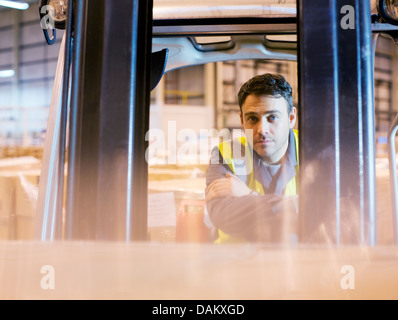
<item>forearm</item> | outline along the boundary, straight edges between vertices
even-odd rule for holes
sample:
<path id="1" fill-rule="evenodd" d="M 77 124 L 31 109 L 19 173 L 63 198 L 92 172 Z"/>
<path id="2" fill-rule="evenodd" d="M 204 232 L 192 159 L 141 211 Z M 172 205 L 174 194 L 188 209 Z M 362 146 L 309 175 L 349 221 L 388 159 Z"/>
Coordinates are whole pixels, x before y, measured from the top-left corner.
<path id="1" fill-rule="evenodd" d="M 272 241 L 279 237 L 286 230 L 294 229 L 296 224 L 296 210 L 294 202 L 291 198 L 287 198 L 277 195 L 246 195 L 248 196 L 236 197 L 231 196 L 213 199 L 207 202 L 207 210 L 213 224 L 219 229 L 232 236 L 242 238 L 251 241 Z"/>

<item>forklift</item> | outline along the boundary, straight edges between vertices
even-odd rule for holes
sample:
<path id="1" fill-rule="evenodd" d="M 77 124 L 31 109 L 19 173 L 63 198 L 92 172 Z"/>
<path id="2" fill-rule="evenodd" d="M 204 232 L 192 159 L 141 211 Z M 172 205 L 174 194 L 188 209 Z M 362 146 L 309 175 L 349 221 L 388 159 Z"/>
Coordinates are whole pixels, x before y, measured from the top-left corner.
<path id="1" fill-rule="evenodd" d="M 374 95 L 373 88 L 373 58 L 378 35 L 389 36 L 397 42 L 398 18 L 396 1 L 297 1 L 297 15 L 262 17 L 246 17 L 154 18 L 152 1 L 125 0 L 115 1 L 98 0 L 50 1 L 41 0 L 39 8 L 46 42 L 50 45 L 55 41 L 57 28 L 65 30 L 63 48 L 62 84 L 57 99 L 58 113 L 46 151 L 47 159 L 41 184 L 38 211 L 38 236 L 42 241 L 65 240 L 147 241 L 147 185 L 148 167 L 144 155 L 148 146 L 145 135 L 149 128 L 149 96 L 164 73 L 174 68 L 203 63 L 218 61 L 236 48 L 239 41 L 250 39 L 253 46 L 262 46 L 263 58 L 296 59 L 298 63 L 299 91 L 300 171 L 299 201 L 300 241 L 306 243 L 330 241 L 335 244 L 357 244 L 373 246 L 377 244 L 376 219 Z M 394 140 L 398 123 L 397 119 L 392 125 L 389 136 L 394 238 L 397 245 L 398 205 Z M 221 46 L 197 44 L 194 39 L 200 37 L 229 36 L 231 40 Z M 261 40 L 267 35 L 286 35 L 297 34 L 297 43 L 276 42 L 271 44 Z M 176 41 L 186 41 L 179 54 L 168 54 Z M 249 51 L 230 57 L 249 58 Z M 65 182 L 64 175 L 66 159 L 68 166 Z M 188 50 L 197 51 L 195 55 L 187 54 Z"/>
<path id="2" fill-rule="evenodd" d="M 243 0 L 233 14 L 224 17 L 217 9 L 210 16 L 205 6 L 197 5 L 196 15 L 182 6 L 181 1 L 165 0 L 40 0 L 39 14 L 45 40 L 50 45 L 56 40 L 58 30 L 64 30 L 54 87 L 40 179 L 37 213 L 36 241 L 24 243 L 0 242 L 0 263 L 1 298 L 76 299 L 137 299 L 141 308 L 145 299 L 165 300 L 176 299 L 210 300 L 225 299 L 238 300 L 243 309 L 247 299 L 396 299 L 398 282 L 397 257 L 397 183 L 395 155 L 395 135 L 398 128 L 398 117 L 392 122 L 388 137 L 394 243 L 391 247 L 377 245 L 375 158 L 374 91 L 374 54 L 377 40 L 381 35 L 398 41 L 398 5 L 396 0 L 365 1 L 361 0 L 285 0 L 256 0 L 253 7 Z M 148 146 L 145 136 L 149 129 L 150 93 L 169 70 L 202 63 L 222 61 L 228 57 L 241 58 L 296 60 L 298 65 L 300 153 L 299 192 L 299 245 L 295 247 L 268 246 L 264 244 L 219 245 L 213 244 L 161 244 L 148 242 L 148 164 L 144 156 Z M 264 41 L 266 35 L 297 35 L 297 42 Z M 222 43 L 197 43 L 195 37 L 230 37 Z M 244 10 L 252 12 L 258 10 L 258 5 L 272 13 L 270 17 L 245 15 Z M 217 4 L 231 10 L 230 1 L 203 0 L 210 7 Z M 275 8 L 284 4 L 294 5 L 275 15 Z M 155 314 L 155 304 L 143 311 Z M 172 310 L 185 303 L 179 300 Z M 235 50 L 245 44 L 246 51 Z"/>

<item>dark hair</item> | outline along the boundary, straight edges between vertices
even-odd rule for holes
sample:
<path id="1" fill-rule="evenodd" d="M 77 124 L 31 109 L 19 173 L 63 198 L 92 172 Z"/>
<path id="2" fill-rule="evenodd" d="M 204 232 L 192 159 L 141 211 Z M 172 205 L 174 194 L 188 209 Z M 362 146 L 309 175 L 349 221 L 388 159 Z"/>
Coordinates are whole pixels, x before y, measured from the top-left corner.
<path id="1" fill-rule="evenodd" d="M 267 73 L 267 74 L 258 75 L 252 78 L 245 83 L 241 88 L 238 94 L 238 98 L 240 110 L 242 113 L 242 106 L 246 99 L 251 93 L 257 96 L 266 95 L 270 95 L 277 98 L 282 97 L 287 101 L 288 105 L 288 113 L 289 115 L 293 108 L 292 89 L 290 85 L 282 75 L 274 74 Z"/>

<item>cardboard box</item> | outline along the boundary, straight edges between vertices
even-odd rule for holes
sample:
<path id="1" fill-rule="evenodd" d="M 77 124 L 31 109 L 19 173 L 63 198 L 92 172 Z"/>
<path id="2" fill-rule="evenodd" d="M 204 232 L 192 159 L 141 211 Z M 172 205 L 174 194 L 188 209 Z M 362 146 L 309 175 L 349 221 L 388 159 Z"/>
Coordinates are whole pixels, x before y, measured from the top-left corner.
<path id="1" fill-rule="evenodd" d="M 18 170 L 16 166 L 9 170 L 5 170 L 3 165 L 3 170 L 0 170 L 0 239 L 19 240 L 32 239 L 34 228 L 38 195 L 38 184 L 40 176 L 40 170 Z"/>
<path id="2" fill-rule="evenodd" d="M 5 172 L 0 172 L 0 218 L 5 219 L 9 219 L 13 213 L 15 215 L 15 179 L 13 175 L 9 173 Z"/>
<path id="3" fill-rule="evenodd" d="M 8 240 L 10 236 L 10 230 L 9 226 L 10 220 L 6 218 L 0 218 L 0 240 Z"/>
<path id="4" fill-rule="evenodd" d="M 40 171 L 36 170 L 31 170 L 29 171 L 24 171 L 18 172 L 15 178 L 15 202 L 16 224 L 16 238 L 19 240 L 30 240 L 34 238 L 35 221 L 37 207 L 39 184 Z"/>
<path id="5" fill-rule="evenodd" d="M 14 171 L 39 170 L 41 165 L 41 161 L 33 157 L 27 156 L 29 157 L 10 158 L 0 159 L 0 171 Z"/>
<path id="6" fill-rule="evenodd" d="M 38 196 L 40 171 L 21 171 L 16 173 L 15 178 L 15 211 L 17 216 L 31 217 L 35 217 L 36 215 Z"/>
<path id="7" fill-rule="evenodd" d="M 6 239 L 11 240 L 15 239 L 15 206 L 16 202 L 15 197 L 15 177 L 13 173 L 7 172 L 0 172 L 0 239 Z"/>
<path id="8" fill-rule="evenodd" d="M 163 179 L 149 181 L 148 214 L 149 221 L 148 226 L 149 240 L 157 242 L 166 242 L 185 241 L 185 237 L 182 237 L 181 234 L 192 234 L 198 230 L 198 223 L 190 224 L 190 220 L 196 216 L 187 212 L 183 216 L 185 205 L 192 203 L 202 203 L 204 200 L 205 182 L 205 178 L 201 177 L 200 178 L 170 179 L 169 180 Z M 194 238 L 190 239 L 194 242 L 202 242 L 203 240 Z M 171 210 L 175 216 L 171 220 Z M 201 217 L 202 223 L 204 218 L 202 213 Z"/>

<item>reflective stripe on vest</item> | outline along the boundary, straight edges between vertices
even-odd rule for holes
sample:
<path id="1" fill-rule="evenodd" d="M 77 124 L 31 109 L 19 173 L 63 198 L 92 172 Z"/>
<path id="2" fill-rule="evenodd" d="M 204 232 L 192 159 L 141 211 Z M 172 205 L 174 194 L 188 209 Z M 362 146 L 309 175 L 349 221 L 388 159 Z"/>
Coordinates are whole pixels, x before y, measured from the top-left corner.
<path id="1" fill-rule="evenodd" d="M 247 157 L 248 161 L 245 163 L 249 165 L 244 167 L 248 174 L 249 178 L 248 187 L 258 193 L 264 194 L 264 190 L 262 184 L 254 178 L 253 163 L 251 157 L 251 153 L 244 137 L 237 138 L 245 148 L 245 154 Z M 299 158 L 298 134 L 298 130 L 293 130 L 294 134 L 297 165 L 295 168 L 296 172 L 296 176 L 291 179 L 288 183 L 285 190 L 285 196 L 293 196 L 297 194 L 297 183 Z M 229 167 L 231 169 L 232 173 L 236 174 L 236 166 L 234 162 L 232 148 L 230 142 L 224 142 L 219 145 L 219 149 L 222 157 L 224 161 Z M 215 243 L 238 243 L 245 242 L 245 240 L 234 237 L 231 236 L 219 229 L 218 230 L 218 234 L 219 236 Z"/>

